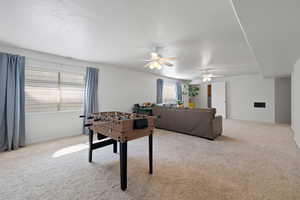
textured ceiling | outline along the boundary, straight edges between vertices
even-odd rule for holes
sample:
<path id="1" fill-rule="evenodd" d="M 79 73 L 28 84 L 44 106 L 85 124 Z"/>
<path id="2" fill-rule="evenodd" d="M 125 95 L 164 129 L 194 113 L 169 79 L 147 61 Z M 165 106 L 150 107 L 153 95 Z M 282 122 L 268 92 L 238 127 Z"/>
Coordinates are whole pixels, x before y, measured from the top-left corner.
<path id="1" fill-rule="evenodd" d="M 255 73 L 260 71 L 257 65 L 257 61 L 248 45 L 236 16 L 230 0 L 150 0 L 137 0 L 117 1 L 95 0 L 0 0 L 0 22 L 1 26 L 0 41 L 20 47 L 58 55 L 96 62 L 148 71 L 150 69 L 145 69 L 143 60 L 149 58 L 149 53 L 155 45 L 163 46 L 160 53 L 164 56 L 177 56 L 174 68 L 165 68 L 160 71 L 153 72 L 175 78 L 194 79 L 200 76 L 201 72 L 197 68 L 210 66 L 219 69 L 214 69 L 213 74 L 233 75 Z M 243 3 L 236 5 L 237 9 L 245 12 L 247 18 L 250 11 L 248 11 Z M 245 24 L 250 27 L 245 19 L 241 19 Z M 251 42 L 252 34 L 248 34 Z M 256 44 L 253 49 L 256 50 Z"/>
<path id="2" fill-rule="evenodd" d="M 300 56 L 300 28 L 299 24 L 300 16 L 300 0 L 233 0 L 234 6 L 241 24 L 243 28 L 260 67 L 263 75 L 268 77 L 281 76 L 285 76 L 290 74 L 295 63 Z"/>

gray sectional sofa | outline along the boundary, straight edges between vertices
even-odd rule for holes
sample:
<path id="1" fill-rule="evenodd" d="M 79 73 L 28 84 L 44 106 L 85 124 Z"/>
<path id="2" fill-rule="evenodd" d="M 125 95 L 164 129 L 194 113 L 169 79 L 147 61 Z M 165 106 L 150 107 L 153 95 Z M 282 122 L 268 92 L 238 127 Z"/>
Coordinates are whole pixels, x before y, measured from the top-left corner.
<path id="1" fill-rule="evenodd" d="M 157 117 L 156 124 L 156 128 L 168 130 L 187 134 L 201 137 L 212 140 L 221 135 L 222 133 L 222 116 L 215 116 L 216 110 L 212 108 L 204 109 L 200 109 L 194 108 L 196 109 L 184 108 L 177 108 L 165 106 L 153 106 L 153 115 Z"/>

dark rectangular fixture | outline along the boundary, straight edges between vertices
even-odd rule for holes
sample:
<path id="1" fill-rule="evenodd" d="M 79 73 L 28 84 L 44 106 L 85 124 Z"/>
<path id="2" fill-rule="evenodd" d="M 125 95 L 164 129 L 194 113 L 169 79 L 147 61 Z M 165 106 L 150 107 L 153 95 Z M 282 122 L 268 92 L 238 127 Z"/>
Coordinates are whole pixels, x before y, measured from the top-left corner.
<path id="1" fill-rule="evenodd" d="M 257 108 L 266 108 L 266 103 L 264 102 L 254 102 L 254 107 Z"/>

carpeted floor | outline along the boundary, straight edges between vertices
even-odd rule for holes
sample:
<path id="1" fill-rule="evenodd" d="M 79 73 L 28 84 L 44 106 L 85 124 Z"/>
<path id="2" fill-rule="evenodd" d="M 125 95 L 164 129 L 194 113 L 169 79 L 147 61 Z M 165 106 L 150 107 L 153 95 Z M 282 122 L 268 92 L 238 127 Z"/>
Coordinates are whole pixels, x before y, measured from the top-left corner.
<path id="1" fill-rule="evenodd" d="M 118 155 L 112 153 L 112 146 L 94 151 L 94 163 L 90 164 L 87 160 L 87 136 L 81 136 L 32 145 L 19 150 L 0 154 L 0 200 L 31 200 L 40 199 L 45 200 L 78 199 L 82 200 L 95 199 L 111 199 L 115 200 L 130 199 L 141 200 L 145 199 L 160 200 L 192 199 L 201 200 L 245 200 L 260 199 L 281 200 L 300 199 L 300 151 L 295 145 L 292 132 L 288 126 L 226 120 L 224 124 L 224 135 L 214 141 L 210 141 L 196 137 L 160 130 L 155 130 L 154 141 L 154 175 L 148 175 L 148 142 L 147 137 L 128 143 L 128 189 L 125 193 L 119 189 L 119 164 Z"/>

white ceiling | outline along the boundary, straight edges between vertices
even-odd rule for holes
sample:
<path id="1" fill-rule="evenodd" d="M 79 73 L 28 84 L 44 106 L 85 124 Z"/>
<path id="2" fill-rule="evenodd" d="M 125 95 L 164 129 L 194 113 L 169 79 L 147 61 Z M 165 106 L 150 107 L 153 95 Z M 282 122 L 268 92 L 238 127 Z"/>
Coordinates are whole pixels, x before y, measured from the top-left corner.
<path id="1" fill-rule="evenodd" d="M 259 65 L 261 67 L 263 75 L 271 77 L 278 76 L 285 76 L 290 74 L 295 63 L 300 56 L 300 0 L 233 0 L 235 8 L 237 12 L 240 21 L 256 57 Z"/>
<path id="2" fill-rule="evenodd" d="M 155 45 L 164 46 L 161 52 L 163 56 L 176 56 L 175 68 L 165 68 L 160 71 L 153 72 L 175 78 L 194 79 L 200 76 L 199 67 L 213 66 L 219 68 L 214 74 L 232 75 L 256 73 L 260 72 L 258 64 L 262 67 L 264 73 L 268 74 L 273 66 L 287 66 L 296 58 L 295 51 L 299 49 L 299 43 L 293 44 L 287 39 L 277 42 L 282 33 L 289 36 L 286 27 L 292 25 L 299 30 L 295 20 L 286 24 L 286 19 L 278 17 L 273 20 L 273 16 L 285 9 L 279 9 L 271 10 L 271 3 L 276 0 L 234 0 L 235 8 L 245 32 L 244 34 L 235 13 L 230 0 L 132 0 L 122 1 L 88 0 L 0 0 L 0 22 L 1 26 L 0 41 L 20 47 L 58 55 L 119 66 L 148 71 L 150 69 L 145 69 L 143 60 L 149 58 L 149 53 Z M 275 34 L 273 29 L 278 21 L 283 29 Z M 263 14 L 266 9 L 273 15 L 269 17 Z M 284 2 L 283 0 L 277 0 L 278 6 Z M 246 35 L 252 48 L 250 48 L 244 35 Z M 273 52 L 273 47 L 277 49 L 279 44 L 281 48 Z M 287 49 L 292 45 L 292 53 Z M 296 0 L 290 0 L 299 6 Z M 282 73 L 286 70 L 278 71 L 278 73 Z M 297 37 L 293 32 L 292 37 Z M 294 9 L 291 13 L 296 14 Z M 288 44 L 283 43 L 288 40 Z"/>

